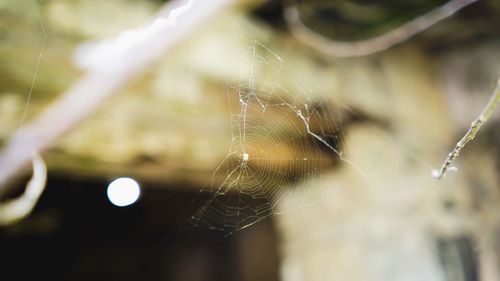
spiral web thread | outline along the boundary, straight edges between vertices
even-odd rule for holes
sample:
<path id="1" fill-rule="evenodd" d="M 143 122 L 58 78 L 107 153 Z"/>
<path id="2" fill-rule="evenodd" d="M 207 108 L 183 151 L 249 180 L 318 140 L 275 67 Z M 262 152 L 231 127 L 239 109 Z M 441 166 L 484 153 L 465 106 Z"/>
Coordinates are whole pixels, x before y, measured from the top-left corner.
<path id="1" fill-rule="evenodd" d="M 189 221 L 191 225 L 230 233 L 250 226 L 269 216 L 278 214 L 278 203 L 299 188 L 299 182 L 321 179 L 323 171 L 343 159 L 341 143 L 342 135 L 342 114 L 321 101 L 313 101 L 307 91 L 303 89 L 284 63 L 282 58 L 261 44 L 253 42 L 240 63 L 240 78 L 237 85 L 228 85 L 228 101 L 231 113 L 231 144 L 227 155 L 213 174 L 213 179 L 222 178 L 222 182 L 217 184 L 208 189 L 211 193 L 207 202 L 196 212 L 192 215 Z"/>

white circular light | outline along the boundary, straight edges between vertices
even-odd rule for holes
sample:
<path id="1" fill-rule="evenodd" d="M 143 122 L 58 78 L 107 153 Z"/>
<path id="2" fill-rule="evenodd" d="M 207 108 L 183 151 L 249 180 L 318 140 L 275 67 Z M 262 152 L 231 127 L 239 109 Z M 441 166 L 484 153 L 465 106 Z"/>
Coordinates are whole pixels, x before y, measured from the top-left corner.
<path id="1" fill-rule="evenodd" d="M 122 177 L 124 178 L 119 178 L 110 183 L 107 189 L 107 195 L 110 202 L 115 205 L 121 207 L 127 206 L 132 204 L 136 202 L 139 197 L 140 193 L 140 188 L 138 183 L 134 179 L 126 177 Z"/>

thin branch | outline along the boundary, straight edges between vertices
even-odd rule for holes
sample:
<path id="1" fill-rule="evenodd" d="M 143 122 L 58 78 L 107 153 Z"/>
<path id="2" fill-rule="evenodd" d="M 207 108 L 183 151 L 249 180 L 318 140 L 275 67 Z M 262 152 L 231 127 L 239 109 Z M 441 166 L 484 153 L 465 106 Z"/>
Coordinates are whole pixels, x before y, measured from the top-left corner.
<path id="1" fill-rule="evenodd" d="M 24 192 L 20 197 L 9 200 L 6 202 L 0 203 L 0 226 L 4 226 L 12 224 L 26 217 L 33 209 L 46 186 L 47 174 L 47 169 L 45 163 L 42 158 L 38 153 L 33 153 L 32 159 L 33 171 L 33 175 L 28 183 Z"/>
<path id="2" fill-rule="evenodd" d="M 123 32 L 117 37 L 86 48 L 84 54 L 80 53 L 79 58 L 84 58 L 93 63 L 86 65 L 87 73 L 62 94 L 59 98 L 34 120 L 17 133 L 0 154 L 0 197 L 4 195 L 7 184 L 10 180 L 21 172 L 30 161 L 33 151 L 44 151 L 59 137 L 88 116 L 107 98 L 114 94 L 133 77 L 143 71 L 169 48 L 180 41 L 196 27 L 211 16 L 220 11 L 236 0 L 197 0 L 183 1 L 169 1 L 165 8 L 160 11 L 152 23 L 144 28 Z"/>
<path id="3" fill-rule="evenodd" d="M 468 131 L 456 145 L 454 149 L 450 152 L 448 156 L 444 162 L 440 170 L 432 170 L 432 176 L 438 179 L 442 179 L 446 174 L 453 167 L 450 167 L 451 163 L 458 157 L 461 151 L 465 146 L 469 142 L 475 138 L 476 134 L 484 123 L 487 121 L 500 101 L 500 78 L 499 78 L 495 89 L 488 102 L 476 120 L 473 121 Z"/>
<path id="4" fill-rule="evenodd" d="M 303 43 L 329 56 L 340 57 L 352 57 L 370 55 L 385 50 L 403 42 L 415 35 L 429 28 L 442 20 L 451 16 L 461 9 L 480 0 L 451 0 L 441 6 L 434 8 L 433 10 L 379 36 L 365 40 L 355 41 L 339 41 L 328 38 L 308 28 L 302 21 L 297 6 L 296 0 L 287 0 L 287 4 L 284 11 L 284 18 L 293 36 Z"/>

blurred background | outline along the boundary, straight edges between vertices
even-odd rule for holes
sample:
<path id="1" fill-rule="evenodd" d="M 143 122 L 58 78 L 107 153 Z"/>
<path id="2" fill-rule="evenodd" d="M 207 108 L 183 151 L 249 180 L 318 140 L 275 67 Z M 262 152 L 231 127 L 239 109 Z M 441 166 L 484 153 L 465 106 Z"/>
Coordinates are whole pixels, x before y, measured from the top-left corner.
<path id="1" fill-rule="evenodd" d="M 499 109 L 452 165 L 459 169 L 439 181 L 431 177 L 486 104 L 500 76 L 500 1 L 427 0 L 385 1 L 343 0 L 280 1 L 260 0 L 168 1 L 0 0 L 0 255 L 2 280 L 48 279 L 53 280 L 390 280 L 488 281 L 500 279 Z M 31 152 L 39 150 L 47 166 L 47 183 L 38 178 L 41 198 L 29 197 Z M 27 216 L 8 222 L 9 207 L 19 197 L 36 204 Z"/>

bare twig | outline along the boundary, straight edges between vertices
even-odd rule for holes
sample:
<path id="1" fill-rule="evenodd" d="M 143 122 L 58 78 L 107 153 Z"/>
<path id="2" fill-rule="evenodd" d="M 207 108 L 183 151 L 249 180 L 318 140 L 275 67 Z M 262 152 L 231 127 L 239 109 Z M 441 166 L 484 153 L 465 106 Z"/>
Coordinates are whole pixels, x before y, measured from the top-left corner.
<path id="1" fill-rule="evenodd" d="M 0 203 L 0 226 L 5 226 L 11 224 L 20 220 L 27 216 L 33 209 L 46 186 L 47 172 L 46 166 L 41 156 L 37 153 L 33 153 L 32 166 L 33 164 L 33 175 L 28 184 L 23 194 L 17 198 L 9 200 L 6 202 Z"/>
<path id="2" fill-rule="evenodd" d="M 340 57 L 353 57 L 373 54 L 387 49 L 393 46 L 403 42 L 413 36 L 427 29 L 440 21 L 449 17 L 461 9 L 480 0 L 451 0 L 441 6 L 434 8 L 433 10 L 379 36 L 364 40 L 347 42 L 332 40 L 308 28 L 302 21 L 297 6 L 296 0 L 287 0 L 288 4 L 285 9 L 284 13 L 284 17 L 291 32 L 296 38 L 305 44 L 329 56 Z"/>
<path id="3" fill-rule="evenodd" d="M 235 0 L 195 0 L 183 1 L 170 1 L 165 8 L 160 11 L 154 21 L 148 27 L 124 32 L 118 37 L 87 48 L 84 55 L 79 56 L 81 62 L 82 57 L 91 63 L 84 66 L 88 69 L 86 74 L 67 90 L 37 118 L 18 132 L 0 154 L 0 197 L 4 194 L 8 181 L 21 172 L 29 162 L 34 151 L 42 151 L 49 147 L 57 138 L 81 121 L 94 111 L 103 100 L 114 94 L 132 77 L 140 73 L 150 64 L 164 53 L 168 48 L 177 43 L 202 22 Z"/>
<path id="4" fill-rule="evenodd" d="M 498 104 L 500 100 L 500 78 L 499 78 L 495 89 L 488 102 L 478 117 L 472 122 L 470 127 L 466 134 L 460 140 L 456 145 L 452 152 L 450 152 L 448 156 L 444 162 L 440 170 L 432 170 L 432 176 L 438 179 L 442 179 L 451 168 L 450 166 L 452 162 L 458 157 L 461 151 L 467 143 L 475 138 L 476 134 L 484 123 L 487 121 Z"/>

